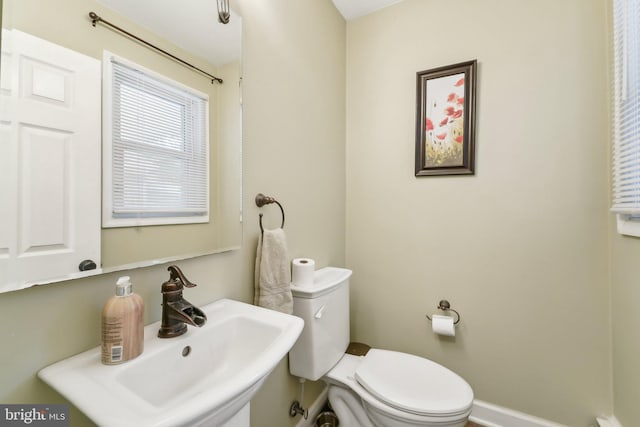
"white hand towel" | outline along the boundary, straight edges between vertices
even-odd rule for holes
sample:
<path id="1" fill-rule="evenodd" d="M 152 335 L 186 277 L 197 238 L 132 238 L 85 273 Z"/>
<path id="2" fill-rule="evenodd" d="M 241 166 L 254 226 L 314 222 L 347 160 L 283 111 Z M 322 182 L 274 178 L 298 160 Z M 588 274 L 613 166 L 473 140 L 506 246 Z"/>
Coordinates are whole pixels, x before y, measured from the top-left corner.
<path id="1" fill-rule="evenodd" d="M 291 273 L 285 235 L 283 229 L 269 230 L 265 229 L 258 242 L 255 269 L 255 283 L 254 304 L 271 309 L 289 314 L 293 313 L 293 300 L 290 286 L 291 278 Z"/>

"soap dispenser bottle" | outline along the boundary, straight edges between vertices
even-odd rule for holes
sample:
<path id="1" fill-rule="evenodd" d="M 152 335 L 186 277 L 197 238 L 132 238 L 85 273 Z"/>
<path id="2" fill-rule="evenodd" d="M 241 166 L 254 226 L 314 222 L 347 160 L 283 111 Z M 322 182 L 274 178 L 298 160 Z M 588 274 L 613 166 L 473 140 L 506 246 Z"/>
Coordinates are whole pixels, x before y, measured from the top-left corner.
<path id="1" fill-rule="evenodd" d="M 143 299 L 132 291 L 132 286 L 129 276 L 123 276 L 116 281 L 116 295 L 111 297 L 105 304 L 102 313 L 102 363 L 109 365 L 118 364 L 133 359 L 142 353 L 144 344 L 144 326 L 143 322 L 144 306 Z"/>

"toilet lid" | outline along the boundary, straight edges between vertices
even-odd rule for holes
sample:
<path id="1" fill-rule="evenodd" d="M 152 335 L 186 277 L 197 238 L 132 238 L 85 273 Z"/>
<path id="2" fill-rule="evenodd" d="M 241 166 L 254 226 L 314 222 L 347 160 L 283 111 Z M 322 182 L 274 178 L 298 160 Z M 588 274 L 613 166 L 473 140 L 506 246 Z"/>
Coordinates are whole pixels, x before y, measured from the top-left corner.
<path id="1" fill-rule="evenodd" d="M 466 381 L 450 370 L 430 360 L 409 354 L 385 350 L 371 349 L 355 372 L 356 381 L 378 399 L 395 408 L 417 414 L 440 415 L 452 415 L 465 412 L 470 409 L 473 399 L 473 391 Z"/>

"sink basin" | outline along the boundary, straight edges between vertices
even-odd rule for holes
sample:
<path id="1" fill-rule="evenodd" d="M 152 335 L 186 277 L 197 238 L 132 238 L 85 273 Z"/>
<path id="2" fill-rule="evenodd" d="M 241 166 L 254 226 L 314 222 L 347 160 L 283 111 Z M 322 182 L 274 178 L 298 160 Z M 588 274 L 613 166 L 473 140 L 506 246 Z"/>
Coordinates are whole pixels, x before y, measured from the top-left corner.
<path id="1" fill-rule="evenodd" d="M 201 328 L 190 327 L 187 333 L 179 337 L 163 339 L 157 337 L 160 322 L 145 326 L 144 353 L 137 358 L 119 365 L 109 366 L 101 364 L 99 347 L 64 360 L 42 369 L 38 375 L 100 426 L 193 426 L 205 424 L 224 425 L 248 404 L 268 375 L 294 344 L 303 329 L 303 322 L 300 318 L 236 301 L 224 299 L 199 308 L 206 313 L 209 321 Z"/>

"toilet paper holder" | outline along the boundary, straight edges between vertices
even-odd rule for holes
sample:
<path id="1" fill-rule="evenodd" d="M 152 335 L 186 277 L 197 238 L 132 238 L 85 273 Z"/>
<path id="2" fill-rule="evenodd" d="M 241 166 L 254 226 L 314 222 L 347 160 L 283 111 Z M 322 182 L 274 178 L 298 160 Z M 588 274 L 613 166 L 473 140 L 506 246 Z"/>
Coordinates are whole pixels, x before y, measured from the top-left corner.
<path id="1" fill-rule="evenodd" d="M 443 311 L 451 311 L 455 313 L 457 318 L 454 322 L 454 325 L 459 323 L 459 322 L 461 318 L 460 314 L 455 310 L 451 308 L 450 303 L 446 300 L 441 300 L 436 308 Z M 424 315 L 431 321 L 432 321 L 431 317 L 428 316 L 428 315 Z"/>

